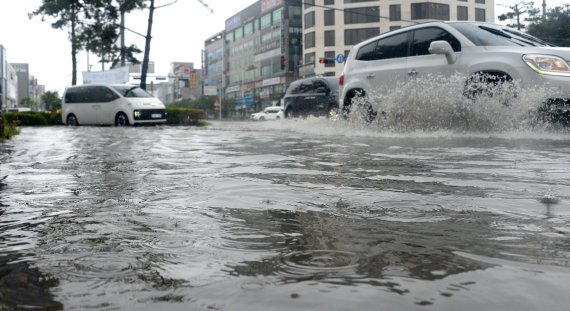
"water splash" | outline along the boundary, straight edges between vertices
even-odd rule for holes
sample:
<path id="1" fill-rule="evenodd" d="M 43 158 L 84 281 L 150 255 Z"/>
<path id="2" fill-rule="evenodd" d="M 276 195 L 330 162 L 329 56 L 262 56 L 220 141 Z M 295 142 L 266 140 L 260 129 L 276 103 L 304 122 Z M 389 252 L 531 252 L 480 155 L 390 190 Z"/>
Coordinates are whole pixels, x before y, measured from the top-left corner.
<path id="1" fill-rule="evenodd" d="M 400 83 L 388 90 L 379 89 L 375 92 L 369 93 L 367 98 L 355 101 L 355 109 L 351 109 L 350 116 L 347 122 L 356 127 L 365 125 L 378 128 L 385 131 L 401 132 L 450 130 L 456 132 L 499 132 L 517 130 L 527 130 L 544 129 L 547 125 L 540 121 L 537 112 L 550 90 L 543 88 L 522 88 L 517 81 L 495 85 L 481 84 L 470 85 L 479 92 L 466 93 L 465 76 L 460 75 L 444 76 L 435 74 L 426 76 L 404 83 Z M 371 105 L 376 113 L 374 120 L 366 122 L 369 114 L 366 108 Z"/>

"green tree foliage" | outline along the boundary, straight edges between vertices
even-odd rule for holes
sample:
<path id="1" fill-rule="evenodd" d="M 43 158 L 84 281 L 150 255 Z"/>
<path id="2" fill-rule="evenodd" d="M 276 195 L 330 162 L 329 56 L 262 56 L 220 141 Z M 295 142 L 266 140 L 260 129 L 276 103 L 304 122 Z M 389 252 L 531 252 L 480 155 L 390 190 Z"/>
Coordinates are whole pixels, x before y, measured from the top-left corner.
<path id="1" fill-rule="evenodd" d="M 541 10 L 534 7 L 534 2 L 530 1 L 524 2 L 517 2 L 512 5 L 506 6 L 511 10 L 504 14 L 498 16 L 499 21 L 508 21 L 507 26 L 520 30 L 525 28 L 525 22 L 535 21 L 537 17 Z"/>
<path id="2" fill-rule="evenodd" d="M 51 111 L 56 111 L 61 108 L 61 99 L 58 93 L 58 91 L 46 91 L 41 97 L 41 99 L 45 106 L 46 110 Z"/>
<path id="3" fill-rule="evenodd" d="M 527 27 L 527 32 L 532 35 L 542 39 L 557 46 L 570 47 L 570 5 L 566 3 L 566 5 L 553 8 L 546 13 L 545 19 L 538 19 Z"/>
<path id="4" fill-rule="evenodd" d="M 118 21 L 120 11 L 126 12 L 144 7 L 145 0 L 43 0 L 42 5 L 32 13 L 33 15 L 42 16 L 42 21 L 46 16 L 56 19 L 50 25 L 55 29 L 69 29 L 69 37 L 71 45 L 72 77 L 71 85 L 77 85 L 77 52 L 85 48 L 94 52 L 105 61 L 114 59 L 121 50 L 115 47 L 119 26 Z M 129 48 L 131 55 L 137 52 L 135 45 Z"/>

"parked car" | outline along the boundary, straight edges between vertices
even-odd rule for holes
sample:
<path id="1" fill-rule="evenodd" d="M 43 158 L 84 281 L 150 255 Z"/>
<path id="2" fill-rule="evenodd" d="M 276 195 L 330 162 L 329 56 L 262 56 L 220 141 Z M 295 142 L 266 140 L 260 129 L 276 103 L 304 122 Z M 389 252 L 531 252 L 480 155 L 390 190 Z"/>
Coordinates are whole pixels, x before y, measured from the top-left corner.
<path id="1" fill-rule="evenodd" d="M 285 117 L 284 112 L 284 108 L 279 106 L 270 106 L 259 112 L 251 114 L 250 119 L 253 120 L 259 121 L 272 120 L 277 120 L 284 119 Z"/>
<path id="2" fill-rule="evenodd" d="M 346 116 L 350 112 L 352 104 L 364 101 L 365 105 L 369 105 L 369 118 L 374 117 L 378 113 L 379 103 L 372 100 L 366 100 L 369 94 L 387 92 L 401 84 L 423 77 L 438 76 L 448 76 L 460 73 L 465 79 L 465 87 L 462 95 L 472 97 L 485 92 L 486 85 L 493 86 L 516 81 L 520 89 L 548 88 L 549 93 L 540 111 L 551 120 L 570 122 L 570 48 L 554 47 L 540 39 L 505 26 L 478 22 L 429 22 L 392 31 L 370 39 L 354 46 L 349 54 L 342 74 L 339 78 L 340 90 L 339 106 L 342 113 Z"/>
<path id="3" fill-rule="evenodd" d="M 159 100 L 139 87 L 128 84 L 87 84 L 89 85 L 72 86 L 68 87 L 64 92 L 62 103 L 62 123 L 69 125 L 115 125 L 119 126 L 141 124 L 154 124 L 165 123 L 167 114 L 164 104 Z"/>
<path id="4" fill-rule="evenodd" d="M 316 76 L 297 80 L 291 83 L 281 101 L 285 111 L 285 117 L 290 118 L 300 116 L 326 116 L 330 115 L 331 110 L 336 110 L 338 107 L 338 78 L 329 76 Z"/>

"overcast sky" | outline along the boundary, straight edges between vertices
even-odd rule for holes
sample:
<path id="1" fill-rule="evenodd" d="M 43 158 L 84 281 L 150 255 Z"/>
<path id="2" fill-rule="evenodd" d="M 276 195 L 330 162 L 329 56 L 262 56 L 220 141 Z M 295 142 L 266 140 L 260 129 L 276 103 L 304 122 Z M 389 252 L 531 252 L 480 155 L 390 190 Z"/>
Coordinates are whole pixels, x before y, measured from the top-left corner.
<path id="1" fill-rule="evenodd" d="M 3 0 L 0 12 L 0 44 L 5 47 L 8 61 L 12 63 L 28 63 L 31 74 L 38 79 L 38 83 L 46 85 L 46 90 L 56 90 L 61 96 L 65 87 L 71 83 L 71 53 L 67 30 L 52 29 L 50 25 L 53 19 L 47 18 L 43 23 L 40 16 L 29 18 L 28 13 L 32 12 L 41 5 L 42 0 L 7 1 Z M 155 62 L 157 75 L 167 75 L 171 62 L 193 62 L 196 69 L 201 67 L 201 51 L 204 46 L 204 41 L 224 29 L 225 20 L 257 1 L 255 0 L 202 0 L 213 10 L 213 14 L 197 0 L 178 0 L 175 4 L 155 10 L 150 55 L 150 60 Z M 148 10 L 136 12 L 126 16 L 126 27 L 142 34 L 146 34 Z M 81 71 L 87 71 L 87 52 L 81 51 L 78 55 L 78 85 L 82 80 Z M 134 44 L 144 51 L 144 38 L 127 31 L 126 45 Z M 500 14 L 504 7 L 520 1 L 496 0 L 496 15 Z M 101 71 L 101 65 L 93 54 L 89 59 L 93 71 Z M 570 0 L 546 0 L 549 7 L 570 2 Z M 156 0 L 156 6 L 170 3 L 175 0 Z M 534 2 L 539 7 L 543 2 L 539 0 Z M 142 60 L 142 53 L 137 57 Z"/>

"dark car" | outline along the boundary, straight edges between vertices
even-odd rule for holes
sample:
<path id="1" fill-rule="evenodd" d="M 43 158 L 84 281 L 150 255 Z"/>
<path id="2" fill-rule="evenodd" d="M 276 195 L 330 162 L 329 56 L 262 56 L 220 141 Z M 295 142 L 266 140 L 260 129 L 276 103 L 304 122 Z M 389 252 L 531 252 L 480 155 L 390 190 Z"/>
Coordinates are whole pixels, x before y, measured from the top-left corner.
<path id="1" fill-rule="evenodd" d="M 301 116 L 329 116 L 331 111 L 338 109 L 338 78 L 331 76 L 315 76 L 294 81 L 289 86 L 282 100 L 282 104 L 285 109 L 285 117 L 289 118 Z"/>

